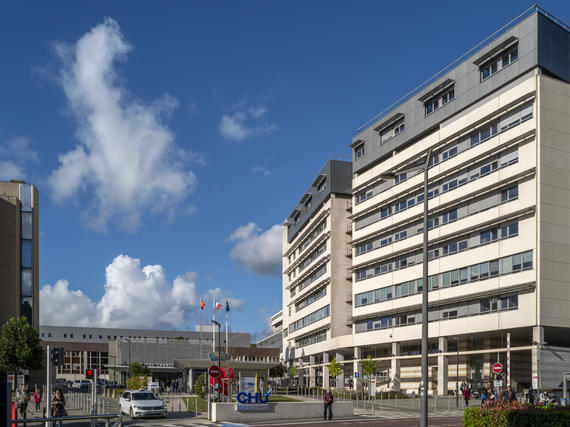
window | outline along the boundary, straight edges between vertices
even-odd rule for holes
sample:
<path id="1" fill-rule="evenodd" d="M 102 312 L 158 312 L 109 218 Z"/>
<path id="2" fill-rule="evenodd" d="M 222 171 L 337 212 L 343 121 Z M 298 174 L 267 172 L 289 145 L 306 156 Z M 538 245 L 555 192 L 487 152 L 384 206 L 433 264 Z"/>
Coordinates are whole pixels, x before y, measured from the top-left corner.
<path id="1" fill-rule="evenodd" d="M 312 197 L 309 197 L 305 203 L 304 205 L 306 209 L 309 209 L 312 205 Z"/>
<path id="2" fill-rule="evenodd" d="M 355 154 L 355 159 L 357 160 L 364 156 L 365 152 L 364 144 L 361 144 L 354 148 Z"/>
<path id="3" fill-rule="evenodd" d="M 525 269 L 532 268 L 532 264 L 533 256 L 532 251 L 529 251 L 522 254 L 523 258 L 523 269 Z"/>
<path id="4" fill-rule="evenodd" d="M 385 128 L 380 131 L 380 140 L 382 144 L 389 140 L 395 136 L 403 132 L 405 128 L 404 123 L 404 117 L 398 120 L 394 123 Z"/>
<path id="5" fill-rule="evenodd" d="M 319 192 L 324 192 L 326 187 L 326 179 L 323 179 L 320 183 L 317 188 Z"/>
<path id="6" fill-rule="evenodd" d="M 486 79 L 507 66 L 518 58 L 518 44 L 517 44 L 508 48 L 480 66 L 481 81 Z"/>
<path id="7" fill-rule="evenodd" d="M 445 311 L 442 313 L 442 317 L 445 321 L 445 319 L 457 318 L 458 313 L 457 310 L 448 310 L 450 311 Z"/>
<path id="8" fill-rule="evenodd" d="M 448 88 L 433 97 L 429 99 L 424 103 L 425 113 L 426 116 L 430 114 L 436 110 L 449 102 L 454 99 L 454 86 L 450 87 L 452 88 Z"/>

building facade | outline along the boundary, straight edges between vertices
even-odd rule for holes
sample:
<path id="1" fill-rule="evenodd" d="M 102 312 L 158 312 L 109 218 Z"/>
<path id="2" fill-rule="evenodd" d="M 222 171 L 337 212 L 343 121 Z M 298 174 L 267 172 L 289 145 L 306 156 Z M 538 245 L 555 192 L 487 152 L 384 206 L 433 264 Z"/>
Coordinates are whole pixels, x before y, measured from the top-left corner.
<path id="1" fill-rule="evenodd" d="M 301 369 L 301 380 L 307 385 L 329 385 L 329 379 L 327 363 L 334 358 L 340 361 L 345 359 L 343 348 L 351 348 L 352 332 L 349 321 L 351 314 L 350 295 L 351 291 L 350 272 L 350 246 L 351 224 L 348 217 L 351 206 L 351 196 L 349 191 L 351 183 L 351 162 L 329 160 L 293 210 L 283 229 L 283 357 L 289 366 L 294 364 Z M 337 380 L 344 384 L 343 376 Z"/>
<path id="2" fill-rule="evenodd" d="M 99 328 L 56 326 L 40 326 L 40 337 L 44 348 L 48 345 L 65 349 L 64 365 L 56 367 L 56 377 L 68 380 L 84 379 L 86 369 L 100 369 L 103 378 L 123 384 L 125 379 L 130 362 L 138 362 L 147 365 L 155 377 L 165 380 L 178 377 L 181 371 L 174 366 L 175 359 L 186 358 L 191 354 L 197 357 L 200 353 L 203 359 L 208 359 L 208 353 L 212 351 L 212 331 L 201 333 L 197 331 L 179 331 Z M 228 335 L 230 347 L 250 347 L 250 333 L 232 332 Z M 225 346 L 225 335 L 222 333 L 221 342 Z"/>
<path id="3" fill-rule="evenodd" d="M 394 106 L 361 127 L 353 138 L 352 193 L 352 339 L 350 346 L 339 343 L 337 351 L 353 355 L 351 360 L 344 359 L 345 375 L 356 376 L 362 357 L 371 356 L 376 362 L 379 388 L 411 392 L 419 390 L 422 287 L 429 286 L 429 393 L 446 394 L 459 380 L 484 385 L 492 380 L 491 366 L 499 359 L 508 369 L 503 381 L 517 388 L 552 388 L 560 385 L 562 372 L 570 371 L 570 152 L 570 29 L 537 6 L 481 43 Z M 428 202 L 428 284 L 422 283 L 423 203 Z M 429 158 L 428 201 L 423 200 L 423 173 L 404 173 Z M 284 284 L 284 311 L 291 300 L 285 298 L 288 289 Z M 284 254 L 288 256 L 291 245 L 284 244 Z"/>
<path id="4" fill-rule="evenodd" d="M 39 328 L 39 304 L 38 231 L 39 197 L 38 192 L 33 184 L 27 184 L 23 181 L 13 180 L 9 182 L 0 182 L 0 326 L 12 317 L 25 316 L 35 328 Z"/>
<path id="5" fill-rule="evenodd" d="M 282 353 L 283 336 L 282 335 L 283 311 L 281 310 L 272 316 L 270 320 L 272 329 L 270 334 L 266 336 L 261 339 L 256 343 L 256 347 L 261 348 L 274 348 L 279 349 L 279 352 Z"/>

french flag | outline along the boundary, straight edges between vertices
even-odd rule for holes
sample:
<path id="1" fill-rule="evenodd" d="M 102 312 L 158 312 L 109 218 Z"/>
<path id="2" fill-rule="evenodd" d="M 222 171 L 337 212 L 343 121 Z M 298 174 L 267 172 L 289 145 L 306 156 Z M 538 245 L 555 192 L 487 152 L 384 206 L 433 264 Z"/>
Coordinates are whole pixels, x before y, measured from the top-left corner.
<path id="1" fill-rule="evenodd" d="M 215 309 L 218 310 L 222 307 L 222 304 L 218 302 L 215 302 Z"/>

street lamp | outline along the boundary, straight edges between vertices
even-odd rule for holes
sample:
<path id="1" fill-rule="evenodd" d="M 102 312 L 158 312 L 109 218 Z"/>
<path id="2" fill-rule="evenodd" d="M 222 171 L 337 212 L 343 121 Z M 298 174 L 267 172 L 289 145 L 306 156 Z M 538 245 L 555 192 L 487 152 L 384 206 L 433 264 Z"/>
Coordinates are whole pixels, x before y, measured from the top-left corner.
<path id="1" fill-rule="evenodd" d="M 423 393 L 420 397 L 421 401 L 420 405 L 421 409 L 420 416 L 420 427 L 428 427 L 428 170 L 431 157 L 431 148 L 429 148 L 426 155 L 425 162 L 417 164 L 405 170 L 398 171 L 398 174 L 407 173 L 417 171 L 423 171 L 424 175 L 423 201 L 424 205 L 423 218 L 423 268 L 422 291 L 422 337 L 421 341 L 422 345 L 421 352 L 421 386 L 423 389 Z M 386 173 L 379 176 L 385 179 L 395 179 L 396 173 Z"/>
<path id="2" fill-rule="evenodd" d="M 216 325 L 218 328 L 218 394 L 221 390 L 220 391 L 220 386 L 221 380 L 220 382 L 221 370 L 221 354 L 220 337 L 221 333 L 220 329 L 221 327 L 220 323 L 215 320 L 211 320 L 212 324 Z"/>
<path id="3" fill-rule="evenodd" d="M 458 337 L 454 337 L 454 338 L 456 342 L 456 354 L 457 352 L 456 361 L 456 408 L 458 408 L 459 395 L 458 380 L 458 375 L 459 355 L 459 350 Z"/>

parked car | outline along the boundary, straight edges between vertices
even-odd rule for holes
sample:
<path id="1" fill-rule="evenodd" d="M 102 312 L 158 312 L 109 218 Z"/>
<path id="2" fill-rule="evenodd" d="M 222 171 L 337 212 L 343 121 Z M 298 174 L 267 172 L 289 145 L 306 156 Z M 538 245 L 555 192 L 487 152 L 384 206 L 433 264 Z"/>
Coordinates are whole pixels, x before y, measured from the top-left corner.
<path id="1" fill-rule="evenodd" d="M 72 385 L 72 389 L 76 390 L 85 391 L 89 391 L 91 387 L 91 381 L 87 380 L 75 380 Z"/>
<path id="2" fill-rule="evenodd" d="M 119 401 L 119 412 L 123 414 L 127 414 L 132 418 L 151 416 L 155 416 L 166 417 L 167 411 L 166 404 L 150 391 L 146 390 L 128 390 L 123 392 Z"/>

